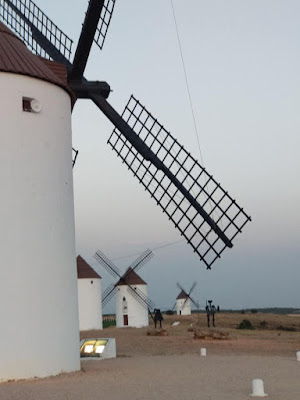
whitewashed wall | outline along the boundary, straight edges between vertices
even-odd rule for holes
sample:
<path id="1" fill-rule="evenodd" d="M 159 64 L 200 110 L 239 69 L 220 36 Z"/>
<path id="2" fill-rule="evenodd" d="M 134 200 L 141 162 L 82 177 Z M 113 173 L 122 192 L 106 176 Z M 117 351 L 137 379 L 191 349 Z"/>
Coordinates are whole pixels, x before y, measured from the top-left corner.
<path id="1" fill-rule="evenodd" d="M 78 279 L 78 292 L 79 314 L 79 326 L 81 331 L 85 330 L 98 329 L 103 329 L 102 316 L 101 288 L 101 279 L 93 278 L 85 278 L 83 279 Z"/>
<path id="2" fill-rule="evenodd" d="M 0 205 L 0 243 L 1 265 L 0 294 L 0 380 L 40 377 L 78 370 L 80 366 L 79 349 L 79 332 L 73 194 L 72 169 L 71 116 L 70 97 L 64 90 L 52 84 L 25 76 L 0 72 L 0 119 L 1 123 L 0 136 L 0 184 L 1 188 Z M 42 106 L 42 111 L 37 114 L 22 111 L 22 96 L 38 99 Z"/>
<path id="3" fill-rule="evenodd" d="M 133 327 L 144 327 L 149 325 L 148 311 L 147 307 L 145 307 L 137 300 L 133 296 L 130 292 L 127 285 L 121 285 L 117 287 L 116 296 L 116 326 L 119 328 L 124 326 L 123 314 L 124 316 L 123 307 L 123 297 L 127 298 L 126 299 L 127 303 L 128 326 Z M 130 285 L 134 288 L 137 287 L 139 291 L 141 291 L 147 298 L 147 285 Z"/>
<path id="4" fill-rule="evenodd" d="M 176 302 L 177 315 L 191 315 L 191 308 L 190 299 L 188 298 L 185 302 L 185 299 L 177 299 Z"/>

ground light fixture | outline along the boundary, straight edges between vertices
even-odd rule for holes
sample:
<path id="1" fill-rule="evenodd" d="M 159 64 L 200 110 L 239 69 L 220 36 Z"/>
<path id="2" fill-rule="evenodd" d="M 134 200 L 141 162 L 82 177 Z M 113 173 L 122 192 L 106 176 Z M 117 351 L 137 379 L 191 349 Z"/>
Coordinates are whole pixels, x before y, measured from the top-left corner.
<path id="1" fill-rule="evenodd" d="M 92 358 L 100 358 L 109 340 L 105 339 L 86 339 L 81 342 L 80 353 L 80 357 L 87 358 L 85 357 Z"/>

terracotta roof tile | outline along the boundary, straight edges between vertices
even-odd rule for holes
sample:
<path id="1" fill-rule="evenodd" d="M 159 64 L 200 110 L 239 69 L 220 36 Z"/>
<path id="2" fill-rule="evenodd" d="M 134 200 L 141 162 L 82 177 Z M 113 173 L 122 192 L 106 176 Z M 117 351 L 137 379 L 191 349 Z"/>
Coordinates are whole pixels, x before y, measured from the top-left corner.
<path id="1" fill-rule="evenodd" d="M 187 294 L 183 289 L 179 294 L 176 299 L 178 300 L 180 299 L 184 299 L 188 298 L 188 295 Z"/>
<path id="2" fill-rule="evenodd" d="M 126 285 L 146 285 L 146 283 L 132 268 L 128 268 L 127 270 L 122 277 L 116 284 L 115 286 Z"/>
<path id="3" fill-rule="evenodd" d="M 78 254 L 77 261 L 77 273 L 78 279 L 82 279 L 91 278 L 101 279 L 101 277 L 85 260 L 79 255 Z"/>
<path id="4" fill-rule="evenodd" d="M 0 21 L 0 71 L 15 73 L 25 75 L 44 80 L 62 87 L 72 95 L 72 93 L 68 87 L 66 78 L 67 74 L 66 69 L 64 65 L 47 60 L 33 54 L 18 37 L 3 24 Z"/>

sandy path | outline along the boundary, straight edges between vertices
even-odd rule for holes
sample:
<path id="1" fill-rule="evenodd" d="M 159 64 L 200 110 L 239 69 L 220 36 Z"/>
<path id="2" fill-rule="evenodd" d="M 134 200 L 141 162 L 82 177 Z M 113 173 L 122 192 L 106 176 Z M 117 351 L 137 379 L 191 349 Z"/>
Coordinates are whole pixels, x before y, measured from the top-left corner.
<path id="1" fill-rule="evenodd" d="M 82 361 L 82 372 L 40 380 L 7 383 L 0 385 L 0 400 L 92 400 L 96 399 L 123 400 L 189 399 L 214 400 L 235 400 L 250 399 L 252 378 L 262 378 L 265 385 L 265 390 L 271 400 L 300 400 L 300 364 L 295 357 L 249 356 L 212 355 L 208 354 L 206 358 L 197 355 L 145 356 L 128 357 L 98 361 Z"/>

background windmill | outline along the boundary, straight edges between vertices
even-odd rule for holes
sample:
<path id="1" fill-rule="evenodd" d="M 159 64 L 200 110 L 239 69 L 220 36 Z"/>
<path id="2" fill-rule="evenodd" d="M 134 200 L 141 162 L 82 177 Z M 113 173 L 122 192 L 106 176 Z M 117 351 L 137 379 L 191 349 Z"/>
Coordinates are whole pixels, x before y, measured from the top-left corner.
<path id="1" fill-rule="evenodd" d="M 101 277 L 79 254 L 77 258 L 78 292 L 79 325 L 80 331 L 103 329 L 102 314 L 101 291 Z"/>
<path id="2" fill-rule="evenodd" d="M 179 294 L 176 299 L 176 302 L 173 308 L 174 308 L 176 304 L 176 309 L 177 315 L 191 315 L 191 303 L 192 303 L 196 306 L 197 310 L 199 309 L 199 305 L 198 304 L 191 296 L 192 293 L 196 286 L 196 282 L 195 281 L 189 291 L 184 290 L 182 286 L 178 283 L 177 282 L 177 287 L 181 290 Z"/>
<path id="3" fill-rule="evenodd" d="M 99 250 L 95 254 L 95 258 L 113 277 L 119 280 L 114 284 L 112 284 L 103 292 L 102 301 L 103 308 L 116 293 L 116 326 L 119 327 L 129 326 L 136 327 L 148 326 L 149 321 L 148 312 L 153 320 L 152 312 L 155 307 L 154 303 L 148 298 L 147 291 L 147 284 L 135 273 L 152 258 L 153 254 L 151 250 L 147 250 L 140 255 L 128 268 L 124 274 L 122 274 L 118 267 Z"/>

